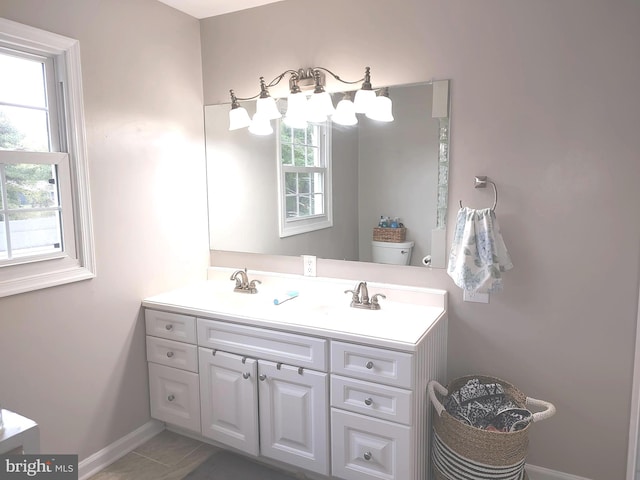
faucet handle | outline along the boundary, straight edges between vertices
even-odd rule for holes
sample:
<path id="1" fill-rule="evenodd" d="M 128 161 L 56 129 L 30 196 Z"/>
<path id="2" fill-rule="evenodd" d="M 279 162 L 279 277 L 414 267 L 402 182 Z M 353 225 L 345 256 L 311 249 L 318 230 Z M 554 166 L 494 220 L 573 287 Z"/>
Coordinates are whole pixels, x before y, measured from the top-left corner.
<path id="1" fill-rule="evenodd" d="M 256 284 L 261 284 L 261 281 L 256 279 L 253 279 L 249 284 L 249 289 L 251 293 L 257 293 L 257 289 Z"/>
<path id="2" fill-rule="evenodd" d="M 344 293 L 351 293 L 352 295 L 352 304 L 357 303 L 359 303 L 358 291 L 356 290 L 345 290 Z"/>
<path id="3" fill-rule="evenodd" d="M 378 301 L 378 298 L 381 298 L 386 299 L 386 296 L 383 294 L 378 293 L 378 294 L 373 295 L 371 299 L 371 308 L 374 309 L 380 309 L 380 305 Z"/>

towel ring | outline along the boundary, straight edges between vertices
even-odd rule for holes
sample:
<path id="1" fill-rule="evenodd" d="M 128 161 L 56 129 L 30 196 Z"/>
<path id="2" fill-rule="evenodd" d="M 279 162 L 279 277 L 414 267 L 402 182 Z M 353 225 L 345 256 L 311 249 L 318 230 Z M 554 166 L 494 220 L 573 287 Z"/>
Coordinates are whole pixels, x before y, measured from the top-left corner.
<path id="1" fill-rule="evenodd" d="M 497 205 L 498 197 L 497 188 L 495 183 L 487 178 L 487 176 L 475 176 L 475 183 L 474 188 L 486 188 L 487 183 L 490 183 L 492 185 L 494 192 L 494 202 L 491 208 L 492 211 L 495 211 Z M 461 208 L 463 208 L 462 202 L 460 199 L 459 203 Z"/>

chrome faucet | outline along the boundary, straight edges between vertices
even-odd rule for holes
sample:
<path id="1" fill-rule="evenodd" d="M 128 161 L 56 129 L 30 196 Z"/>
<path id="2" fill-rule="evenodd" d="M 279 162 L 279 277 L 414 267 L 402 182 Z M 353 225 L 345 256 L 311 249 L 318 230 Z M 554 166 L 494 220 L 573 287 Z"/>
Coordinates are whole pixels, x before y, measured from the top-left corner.
<path id="1" fill-rule="evenodd" d="M 382 294 L 376 294 L 370 299 L 369 297 L 367 283 L 365 282 L 359 282 L 354 288 L 353 290 L 345 290 L 345 293 L 352 293 L 352 298 L 350 306 L 354 308 L 359 308 L 375 310 L 381 309 L 377 298 L 386 298 L 386 296 Z"/>
<path id="2" fill-rule="evenodd" d="M 237 270 L 231 274 L 230 280 L 235 280 L 235 285 L 234 292 L 247 293 L 254 294 L 258 293 L 256 285 L 262 282 L 258 280 L 249 281 L 246 267 L 244 270 Z"/>

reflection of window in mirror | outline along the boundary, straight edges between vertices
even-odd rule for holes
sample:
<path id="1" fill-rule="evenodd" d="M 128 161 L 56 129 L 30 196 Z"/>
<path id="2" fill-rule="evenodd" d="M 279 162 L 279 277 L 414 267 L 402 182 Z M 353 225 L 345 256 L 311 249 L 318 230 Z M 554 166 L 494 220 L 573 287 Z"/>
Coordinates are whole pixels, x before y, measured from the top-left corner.
<path id="1" fill-rule="evenodd" d="M 278 150 L 278 183 L 280 238 L 331 227 L 332 223 L 330 126 L 326 123 L 318 124 L 309 123 L 305 128 L 293 128 L 286 125 L 284 121 L 279 121 Z"/>

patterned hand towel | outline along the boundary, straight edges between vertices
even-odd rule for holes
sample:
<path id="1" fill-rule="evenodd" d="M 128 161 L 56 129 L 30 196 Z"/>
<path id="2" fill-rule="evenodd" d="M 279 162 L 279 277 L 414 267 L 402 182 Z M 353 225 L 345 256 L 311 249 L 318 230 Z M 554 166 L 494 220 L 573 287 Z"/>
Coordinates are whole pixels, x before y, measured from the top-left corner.
<path id="1" fill-rule="evenodd" d="M 513 265 L 504 243 L 494 211 L 490 208 L 476 210 L 464 206 L 458 212 L 454 237 L 450 254 L 447 272 L 458 286 L 464 290 L 475 292 L 497 293 L 503 289 L 502 272 L 512 269 Z"/>

